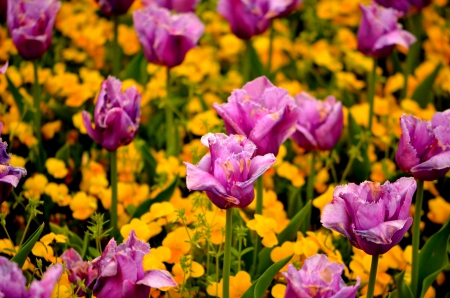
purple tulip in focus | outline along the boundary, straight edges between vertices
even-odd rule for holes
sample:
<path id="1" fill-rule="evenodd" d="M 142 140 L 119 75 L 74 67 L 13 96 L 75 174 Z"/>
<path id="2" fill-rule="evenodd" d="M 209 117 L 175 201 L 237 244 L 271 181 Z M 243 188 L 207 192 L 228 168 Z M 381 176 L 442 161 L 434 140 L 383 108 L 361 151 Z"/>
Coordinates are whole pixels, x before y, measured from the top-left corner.
<path id="1" fill-rule="evenodd" d="M 59 0 L 8 0 L 7 7 L 7 23 L 10 34 L 15 45 L 20 55 L 27 60 L 34 60 L 40 58 L 50 46 L 52 42 L 52 34 L 56 15 L 60 8 L 61 4 Z"/>
<path id="2" fill-rule="evenodd" d="M 397 45 L 407 48 L 416 41 L 416 38 L 410 33 L 402 29 L 401 25 L 397 22 L 398 18 L 398 12 L 391 8 L 385 8 L 372 3 L 368 6 L 360 5 L 362 12 L 362 18 L 357 35 L 358 43 L 358 48 L 363 54 L 377 58 L 385 58 L 389 56 Z"/>
<path id="3" fill-rule="evenodd" d="M 104 14 L 107 16 L 115 16 L 122 15 L 127 13 L 131 5 L 133 4 L 134 0 L 96 0 Z"/>
<path id="4" fill-rule="evenodd" d="M 355 298 L 360 282 L 359 276 L 358 275 L 356 284 L 352 286 L 347 286 L 341 276 L 345 265 L 332 262 L 330 262 L 326 255 L 318 254 L 306 259 L 302 268 L 298 271 L 291 263 L 288 267 L 288 271 L 283 273 L 287 281 L 287 286 L 285 296 L 285 298 L 313 298 L 317 297 L 338 298 Z"/>
<path id="5" fill-rule="evenodd" d="M 17 187 L 18 182 L 19 183 L 20 179 L 26 176 L 27 172 L 25 169 L 18 167 L 14 167 L 9 164 L 11 158 L 6 149 L 7 147 L 6 142 L 3 142 L 0 136 L 0 205 L 4 202 L 9 195 L 13 187 Z M 0 131 L 1 133 L 4 124 L 0 122 Z"/>
<path id="6" fill-rule="evenodd" d="M 34 280 L 27 292 L 26 286 L 27 282 L 21 270 L 16 263 L 9 261 L 7 258 L 0 256 L 0 297 L 11 298 L 48 298 L 51 296 L 52 292 L 62 273 L 63 269 L 60 264 L 56 264 L 47 269 L 40 281 Z"/>
<path id="7" fill-rule="evenodd" d="M 79 287 L 79 283 L 83 280 L 85 285 L 89 287 L 94 281 L 97 276 L 97 272 L 89 266 L 88 262 L 84 262 L 78 252 L 72 248 L 70 248 L 61 255 L 62 262 L 66 265 L 66 268 L 69 272 L 69 281 L 75 284 L 76 288 L 76 292 L 78 297 L 82 297 L 87 294 Z"/>
<path id="8" fill-rule="evenodd" d="M 90 137 L 110 152 L 117 150 L 121 146 L 128 145 L 136 136 L 140 120 L 140 106 L 141 96 L 135 87 L 133 86 L 122 92 L 122 82 L 116 78 L 109 76 L 102 84 L 101 90 L 98 97 L 94 113 L 95 128 L 92 128 L 91 121 L 91 116 L 84 110 L 82 114 L 84 124 Z"/>
<path id="9" fill-rule="evenodd" d="M 175 15 L 171 15 L 169 10 L 160 7 L 150 6 L 149 8 L 133 12 L 133 18 L 135 27 L 139 40 L 143 47 L 144 53 L 149 62 L 171 68 L 182 63 L 188 51 L 196 46 L 198 41 L 203 34 L 205 27 L 198 17 L 193 13 L 183 13 Z"/>
<path id="10" fill-rule="evenodd" d="M 386 8 L 392 8 L 400 12 L 404 15 L 406 15 L 408 12 L 410 8 L 410 1 L 408 0 L 375 0 L 376 3 Z"/>
<path id="11" fill-rule="evenodd" d="M 169 10 L 173 10 L 177 12 L 194 12 L 195 8 L 198 4 L 200 0 L 142 0 L 143 5 L 144 7 L 148 7 L 154 5 L 156 6 L 165 8 Z"/>
<path id="12" fill-rule="evenodd" d="M 341 233 L 348 238 L 352 245 L 370 255 L 384 254 L 400 242 L 406 232 L 412 224 L 413 220 L 409 215 L 411 205 L 411 201 L 417 185 L 413 178 L 401 178 L 392 184 L 388 181 L 381 185 L 377 182 L 366 181 L 358 185 L 351 183 L 345 185 L 337 186 L 334 191 L 332 201 L 326 205 L 322 213 L 321 220 L 323 226 Z"/>
<path id="13" fill-rule="evenodd" d="M 427 181 L 435 180 L 444 176 L 450 170 L 450 110 L 435 113 L 431 121 L 425 121 L 417 118 L 411 115 L 402 115 L 400 122 L 402 133 L 396 154 L 396 162 L 401 169 L 406 172 L 413 175 L 417 179 Z"/>
<path id="14" fill-rule="evenodd" d="M 197 166 L 185 162 L 187 169 L 187 176 L 186 181 L 188 190 L 196 190 L 205 191 L 212 202 L 218 207 L 222 209 L 228 209 L 234 207 L 243 208 L 249 205 L 254 199 L 254 191 L 253 182 L 275 163 L 276 159 L 274 155 L 269 153 L 263 156 L 255 155 L 256 147 L 250 140 L 243 136 L 239 135 L 231 135 L 229 136 L 219 133 L 214 134 L 210 133 L 202 137 L 201 142 L 210 148 L 210 153 L 206 155 L 202 158 Z"/>
<path id="15" fill-rule="evenodd" d="M 339 140 L 343 126 L 343 114 L 341 102 L 337 102 L 335 98 L 331 96 L 322 101 L 317 100 L 306 93 L 304 92 L 296 96 L 295 100 L 300 110 L 301 116 L 298 121 L 296 127 L 296 131 L 292 136 L 292 138 L 298 145 L 306 150 L 331 150 Z"/>
<path id="16" fill-rule="evenodd" d="M 125 243 L 117 245 L 115 240 L 111 239 L 103 252 L 101 256 L 92 261 L 92 268 L 98 272 L 98 278 L 93 286 L 93 292 L 96 297 L 106 297 L 125 298 L 129 297 L 138 298 L 149 298 L 150 288 L 174 287 L 178 284 L 171 277 L 170 273 L 164 270 L 150 270 L 144 271 L 142 261 L 144 256 L 150 252 L 150 246 L 137 238 L 133 229 Z"/>
<path id="17" fill-rule="evenodd" d="M 242 89 L 234 90 L 228 99 L 228 103 L 220 105 L 216 103 L 212 105 L 216 111 L 224 120 L 226 129 L 228 134 L 237 134 L 245 136 L 251 140 L 256 145 L 257 149 L 256 155 L 263 155 L 269 153 L 278 154 L 278 150 L 282 143 L 294 133 L 295 129 L 295 125 L 300 116 L 300 110 L 296 105 L 293 98 L 289 94 L 287 90 L 275 86 L 265 77 L 260 77 L 246 84 Z"/>

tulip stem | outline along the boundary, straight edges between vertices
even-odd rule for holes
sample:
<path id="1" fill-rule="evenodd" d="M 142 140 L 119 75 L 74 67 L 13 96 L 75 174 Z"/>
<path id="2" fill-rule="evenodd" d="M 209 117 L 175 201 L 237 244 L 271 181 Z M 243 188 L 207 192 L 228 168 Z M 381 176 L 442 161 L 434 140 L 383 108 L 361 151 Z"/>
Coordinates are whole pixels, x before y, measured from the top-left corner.
<path id="1" fill-rule="evenodd" d="M 230 276 L 231 254 L 232 231 L 232 217 L 233 209 L 231 208 L 226 210 L 226 219 L 225 242 L 224 259 L 223 274 L 223 293 L 222 298 L 229 298 L 230 282 Z"/>
<path id="2" fill-rule="evenodd" d="M 263 204 L 263 178 L 261 175 L 256 181 L 256 200 L 255 215 L 258 214 L 262 214 Z M 254 242 L 253 258 L 253 262 L 251 270 L 251 275 L 254 277 L 255 272 L 256 273 L 258 257 L 260 242 L 261 239 L 257 233 L 255 233 Z"/>
<path id="3" fill-rule="evenodd" d="M 117 208 L 118 202 L 117 179 L 117 151 L 114 151 L 110 153 L 110 164 L 111 186 L 111 216 L 110 214 L 111 221 L 112 235 L 116 235 L 117 229 L 118 217 Z"/>
<path id="4" fill-rule="evenodd" d="M 311 158 L 310 171 L 307 182 L 306 197 L 306 203 L 314 198 L 314 190 L 315 170 L 315 166 L 317 153 L 313 150 Z M 304 232 L 308 231 L 310 226 L 311 220 L 312 205 L 308 205 L 310 206 L 308 211 L 306 214 L 305 220 L 303 221 L 301 231 Z"/>
<path id="5" fill-rule="evenodd" d="M 174 144 L 175 139 L 174 124 L 173 125 L 174 119 L 174 117 L 173 112 L 170 106 L 170 89 L 171 85 L 170 72 L 170 68 L 167 68 L 166 94 L 167 93 L 165 105 L 164 104 L 166 123 L 166 155 L 167 157 L 175 155 L 175 142 Z"/>
<path id="6" fill-rule="evenodd" d="M 420 231 L 420 223 L 422 207 L 423 197 L 423 193 L 424 181 L 421 180 L 417 180 L 417 187 L 416 198 L 413 223 L 412 232 L 412 259 L 411 282 L 411 288 L 412 292 L 415 297 L 418 290 L 419 260 Z"/>
<path id="7" fill-rule="evenodd" d="M 267 73 L 268 77 L 270 75 L 272 66 L 273 45 L 274 41 L 274 35 L 275 31 L 273 25 L 273 20 L 271 20 L 270 25 L 269 45 L 268 56 Z"/>
<path id="8" fill-rule="evenodd" d="M 372 258 L 370 273 L 367 293 L 366 298 L 373 298 L 374 293 L 374 289 L 376 281 L 377 271 L 379 256 L 380 255 L 373 255 Z"/>
<path id="9" fill-rule="evenodd" d="M 114 77 L 118 78 L 120 70 L 120 61 L 121 59 L 120 54 L 120 50 L 118 42 L 118 35 L 119 17 L 117 16 L 113 16 L 113 27 L 114 32 L 113 43 L 113 58 L 112 56 L 113 71 L 112 73 Z"/>
<path id="10" fill-rule="evenodd" d="M 421 48 L 421 26 L 422 22 L 421 13 L 417 14 L 413 14 L 408 17 L 408 24 L 409 26 L 408 31 L 412 32 L 415 36 L 417 40 L 415 43 L 410 46 L 406 57 L 406 61 L 403 69 L 404 79 L 404 83 L 401 94 L 400 101 L 407 97 L 408 85 L 408 78 L 410 73 L 414 70 L 414 66 L 420 61 L 419 57 Z"/>
<path id="11" fill-rule="evenodd" d="M 368 101 L 370 106 L 369 113 L 368 133 L 372 134 L 372 127 L 374 108 L 374 97 L 375 95 L 376 77 L 377 60 L 375 57 L 373 61 L 373 66 L 371 75 L 369 79 Z"/>
<path id="12" fill-rule="evenodd" d="M 45 160 L 42 155 L 43 155 L 43 148 L 41 132 L 41 126 L 42 118 L 40 105 L 41 101 L 41 88 L 40 88 L 38 72 L 39 66 L 38 60 L 33 60 L 34 70 L 34 110 L 35 108 L 34 117 L 35 117 L 34 121 L 35 131 L 36 137 L 38 141 L 36 161 L 36 165 L 38 172 L 43 172 L 43 159 Z"/>
<path id="13" fill-rule="evenodd" d="M 252 51 L 251 49 L 252 45 L 251 40 L 246 40 L 245 42 L 246 48 L 244 53 L 243 66 L 243 75 L 244 83 L 249 82 L 251 79 L 251 67 L 252 67 L 251 63 Z"/>

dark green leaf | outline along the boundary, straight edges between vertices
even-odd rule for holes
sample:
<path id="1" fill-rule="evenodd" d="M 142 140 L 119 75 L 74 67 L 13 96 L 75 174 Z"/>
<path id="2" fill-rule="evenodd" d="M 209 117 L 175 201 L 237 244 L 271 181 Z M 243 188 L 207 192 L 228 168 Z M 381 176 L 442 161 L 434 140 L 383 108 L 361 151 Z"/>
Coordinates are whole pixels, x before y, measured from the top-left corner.
<path id="1" fill-rule="evenodd" d="M 261 276 L 257 281 L 256 284 L 254 291 L 254 297 L 257 298 L 263 298 L 272 281 L 277 273 L 291 260 L 292 256 L 289 256 L 277 262 L 268 268 Z"/>
<path id="2" fill-rule="evenodd" d="M 251 42 L 247 42 L 246 45 L 249 46 L 250 61 L 244 61 L 244 63 L 249 63 L 251 67 L 250 68 L 250 76 L 249 80 L 252 80 L 258 77 L 265 75 L 265 69 L 260 59 L 258 54 L 254 48 Z"/>
<path id="3" fill-rule="evenodd" d="M 69 107 L 65 105 L 63 105 L 57 102 L 53 102 L 48 105 L 48 106 L 55 114 L 59 118 L 66 122 L 72 123 L 72 116 L 78 112 L 78 109 L 76 108 Z"/>
<path id="4" fill-rule="evenodd" d="M 154 203 L 168 201 L 172 196 L 174 192 L 178 182 L 179 178 L 180 177 L 176 176 L 167 188 L 157 195 L 155 198 L 146 200 L 137 207 L 135 213 L 131 216 L 131 220 L 133 218 L 138 218 L 149 211 L 152 204 Z"/>
<path id="5" fill-rule="evenodd" d="M 22 95 L 10 79 L 8 75 L 6 73 L 5 75 L 6 79 L 7 79 L 9 91 L 10 91 L 13 97 L 19 111 L 20 115 L 25 122 L 26 122 L 34 117 L 33 116 L 30 105 L 28 102 L 26 102 Z M 23 115 L 25 111 L 26 113 L 27 114 Z"/>
<path id="6" fill-rule="evenodd" d="M 19 250 L 16 255 L 15 254 L 11 260 L 11 261 L 15 262 L 18 264 L 19 268 L 23 268 L 22 267 L 35 244 L 39 239 L 44 227 L 44 223 L 43 222 L 40 226 L 27 240 L 19 249 Z"/>
<path id="7" fill-rule="evenodd" d="M 147 79 L 147 78 L 142 70 L 142 67 L 145 67 L 145 74 L 147 74 L 146 70 L 146 66 L 147 62 L 142 51 L 140 51 L 140 52 L 136 54 L 128 64 L 128 65 L 125 70 L 125 75 L 124 73 L 123 79 L 133 79 L 137 82 L 141 84 L 145 83 Z"/>
<path id="8" fill-rule="evenodd" d="M 423 297 L 425 293 L 437 276 L 447 265 L 449 263 L 447 251 L 447 245 L 450 235 L 450 217 L 442 228 L 428 239 L 419 254 L 419 262 L 418 293 L 421 293 L 420 297 Z"/>
<path id="9" fill-rule="evenodd" d="M 367 144 L 363 143 L 359 148 L 360 156 L 363 160 L 354 159 L 352 166 L 353 177 L 357 178 L 360 182 L 368 179 L 369 177 L 371 165 L 368 155 L 368 149 Z M 361 140 L 356 137 L 362 135 L 362 130 L 360 126 L 356 122 L 350 113 L 348 113 L 349 133 L 351 144 L 353 146 L 357 146 L 358 142 Z"/>
<path id="10" fill-rule="evenodd" d="M 141 154 L 143 158 L 144 162 L 144 168 L 147 173 L 147 174 L 152 181 L 156 175 L 156 169 L 157 163 L 154 157 L 151 152 L 150 152 L 146 143 L 142 140 L 135 140 L 135 145 L 137 149 Z"/>
<path id="11" fill-rule="evenodd" d="M 419 103 L 420 107 L 425 109 L 429 102 L 432 102 L 433 94 L 432 88 L 435 80 L 442 65 L 440 63 L 434 70 L 433 72 L 429 74 L 415 90 L 412 96 L 412 99 Z"/>
<path id="12" fill-rule="evenodd" d="M 69 159 L 70 155 L 70 147 L 69 143 L 66 143 L 56 152 L 55 157 L 56 158 L 63 161 L 67 163 Z"/>
<path id="13" fill-rule="evenodd" d="M 49 224 L 49 225 L 52 232 L 56 234 L 60 234 L 64 235 L 68 238 L 69 244 L 81 254 L 84 243 L 84 241 L 75 233 L 69 230 L 70 229 L 66 226 L 62 227 L 52 223 Z"/>
<path id="14" fill-rule="evenodd" d="M 405 270 L 395 276 L 395 281 L 397 289 L 392 292 L 392 298 L 413 298 L 413 296 L 410 287 L 404 281 Z"/>

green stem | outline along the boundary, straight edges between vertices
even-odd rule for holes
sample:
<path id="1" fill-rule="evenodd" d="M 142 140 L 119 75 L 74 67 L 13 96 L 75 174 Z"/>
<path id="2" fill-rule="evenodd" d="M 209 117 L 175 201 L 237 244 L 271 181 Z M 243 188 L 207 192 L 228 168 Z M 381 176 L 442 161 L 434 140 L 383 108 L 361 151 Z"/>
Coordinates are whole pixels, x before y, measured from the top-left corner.
<path id="1" fill-rule="evenodd" d="M 230 280 L 230 274 L 231 256 L 231 252 L 232 230 L 232 215 L 233 211 L 231 208 L 226 210 L 226 217 L 225 242 L 224 255 L 223 278 L 223 293 L 222 298 L 229 298 Z"/>
<path id="2" fill-rule="evenodd" d="M 114 32 L 113 43 L 113 55 L 112 59 L 113 69 L 113 73 L 112 71 L 113 76 L 117 78 L 119 76 L 120 68 L 121 55 L 120 54 L 120 48 L 118 42 L 118 35 L 119 17 L 117 16 L 113 16 L 113 23 L 114 29 L 113 27 Z"/>
<path id="3" fill-rule="evenodd" d="M 263 178 L 261 175 L 256 181 L 256 203 L 255 214 L 262 214 L 263 204 Z M 251 270 L 251 275 L 253 276 L 256 272 L 258 256 L 260 244 L 261 239 L 260 239 L 259 235 L 255 232 L 254 242 L 253 259 L 253 264 Z"/>
<path id="4" fill-rule="evenodd" d="M 242 62 L 243 66 L 243 72 L 244 83 L 248 82 L 252 79 L 251 76 L 251 57 L 252 53 L 251 46 L 252 48 L 251 40 L 246 40 L 245 42 L 246 46 L 245 53 L 244 51 L 243 58 L 244 58 Z"/>
<path id="5" fill-rule="evenodd" d="M 373 255 L 372 258 L 370 273 L 367 293 L 366 298 L 373 298 L 375 284 L 376 282 L 377 269 L 378 265 L 379 255 Z"/>
<path id="6" fill-rule="evenodd" d="M 403 88 L 401 94 L 401 100 L 406 98 L 407 94 L 408 86 L 408 77 L 413 71 L 418 62 L 421 48 L 421 27 L 422 21 L 420 13 L 418 14 L 413 14 L 409 16 L 407 24 L 409 28 L 408 29 L 417 39 L 417 41 L 409 47 L 408 53 L 406 57 L 406 62 L 404 66 L 403 72 L 404 76 L 404 83 Z"/>
<path id="7" fill-rule="evenodd" d="M 21 240 L 19 244 L 19 250 L 22 245 L 25 239 L 25 237 L 29 228 L 31 222 L 33 217 L 33 214 L 30 213 L 30 215 L 25 229 L 22 235 Z"/>
<path id="8" fill-rule="evenodd" d="M 12 248 L 15 252 L 15 245 L 10 236 L 7 230 L 5 225 L 2 225 L 5 232 L 12 246 Z"/>
<path id="9" fill-rule="evenodd" d="M 307 181 L 306 198 L 306 202 L 311 201 L 314 197 L 314 191 L 315 169 L 315 164 L 317 155 L 316 151 L 313 151 L 312 153 L 309 176 Z M 309 210 L 307 213 L 304 221 L 302 224 L 302 229 L 301 227 L 302 232 L 305 232 L 309 230 L 311 221 L 311 215 L 312 209 L 311 204 Z"/>
<path id="10" fill-rule="evenodd" d="M 117 225 L 118 221 L 118 217 L 117 208 L 118 202 L 117 179 L 117 151 L 114 151 L 110 153 L 110 158 L 111 190 L 111 217 L 110 215 L 111 221 L 112 235 L 116 235 L 118 226 Z"/>
<path id="11" fill-rule="evenodd" d="M 270 23 L 270 29 L 269 45 L 268 56 L 267 75 L 270 75 L 272 66 L 273 45 L 274 41 L 274 35 L 275 31 L 273 25 L 273 19 Z"/>
<path id="12" fill-rule="evenodd" d="M 241 260 L 242 244 L 242 238 L 239 239 L 238 248 L 239 253 L 238 258 L 238 272 L 241 271 Z"/>
<path id="13" fill-rule="evenodd" d="M 42 140 L 41 135 L 41 119 L 40 98 L 40 94 L 41 94 L 39 81 L 38 72 L 39 67 L 38 63 L 38 59 L 33 61 L 34 67 L 34 95 L 35 117 L 35 123 L 34 123 L 36 131 L 36 136 L 38 140 L 40 144 Z"/>
<path id="14" fill-rule="evenodd" d="M 173 121 L 174 123 L 174 117 L 173 112 L 170 106 L 170 87 L 171 83 L 170 78 L 170 68 L 167 68 L 167 83 L 166 81 L 167 95 L 166 102 L 164 106 L 165 111 L 166 129 L 166 157 L 175 155 L 175 145 L 174 140 L 175 142 L 174 126 Z"/>
<path id="15" fill-rule="evenodd" d="M 417 187 L 415 207 L 413 223 L 412 232 L 412 259 L 411 282 L 411 290 L 416 298 L 418 290 L 419 286 L 418 284 L 419 266 L 419 256 L 420 234 L 420 223 L 422 207 L 423 197 L 423 193 L 424 181 L 417 180 Z"/>
<path id="16" fill-rule="evenodd" d="M 376 80 L 376 76 L 377 60 L 378 59 L 374 58 L 373 63 L 373 67 L 369 83 L 368 101 L 370 106 L 369 113 L 369 117 L 368 130 L 371 135 L 372 133 L 372 127 L 374 108 L 374 100 L 375 92 Z"/>

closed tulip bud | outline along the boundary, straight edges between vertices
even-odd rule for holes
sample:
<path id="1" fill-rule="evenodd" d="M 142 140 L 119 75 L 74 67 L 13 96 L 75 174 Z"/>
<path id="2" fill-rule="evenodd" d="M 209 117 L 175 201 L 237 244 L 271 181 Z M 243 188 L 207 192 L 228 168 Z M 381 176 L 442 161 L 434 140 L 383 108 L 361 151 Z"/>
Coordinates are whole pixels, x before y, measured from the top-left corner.
<path id="1" fill-rule="evenodd" d="M 95 129 L 91 124 L 91 116 L 84 110 L 82 114 L 84 125 L 90 137 L 110 152 L 116 151 L 121 146 L 125 146 L 132 142 L 137 133 L 140 121 L 140 106 L 141 96 L 135 87 L 133 86 L 122 92 L 122 82 L 116 78 L 109 76 L 102 84 L 95 108 L 94 115 Z"/>
<path id="2" fill-rule="evenodd" d="M 411 115 L 402 115 L 400 121 L 402 132 L 396 154 L 396 162 L 401 169 L 406 172 L 413 175 L 417 179 L 427 181 L 435 180 L 444 176 L 450 170 L 450 110 L 435 113 L 431 121 L 425 121 L 417 118 Z"/>
<path id="3" fill-rule="evenodd" d="M 297 123 L 295 132 L 292 136 L 292 138 L 298 145 L 306 150 L 331 150 L 339 140 L 343 126 L 343 112 L 341 102 L 337 102 L 335 98 L 331 96 L 322 101 L 318 100 L 303 92 L 295 97 L 295 100 L 300 110 L 301 115 Z"/>
<path id="4" fill-rule="evenodd" d="M 359 185 L 353 183 L 337 186 L 334 191 L 332 201 L 326 205 L 322 213 L 321 220 L 323 226 L 341 233 L 348 238 L 352 245 L 370 255 L 384 254 L 394 246 L 398 244 L 412 224 L 413 219 L 409 216 L 412 198 L 416 189 L 416 181 L 412 178 L 401 178 L 392 184 L 388 181 L 381 185 L 377 182 L 366 181 Z"/>
<path id="5" fill-rule="evenodd" d="M 402 29 L 401 25 L 397 22 L 399 13 L 395 10 L 391 8 L 384 8 L 373 3 L 368 6 L 360 5 L 362 12 L 362 17 L 357 36 L 358 44 L 358 48 L 363 54 L 377 58 L 385 58 L 389 56 L 397 45 L 403 46 L 404 48 L 408 49 L 410 45 L 414 43 L 416 39 L 412 34 Z"/>
<path id="6" fill-rule="evenodd" d="M 13 41 L 20 55 L 27 60 L 34 60 L 40 58 L 50 46 L 52 42 L 52 36 L 55 19 L 61 5 L 60 1 L 56 0 L 34 0 L 30 1 L 22 0 L 8 0 L 7 7 L 7 24 Z"/>
<path id="7" fill-rule="evenodd" d="M 133 17 L 135 28 L 146 58 L 151 63 L 166 66 L 170 68 L 181 64 L 185 58 L 187 52 L 196 46 L 205 29 L 204 25 L 196 15 L 192 13 L 184 13 L 175 15 L 171 15 L 169 10 L 160 7 L 150 6 L 148 8 L 134 12 Z"/>
<path id="8" fill-rule="evenodd" d="M 263 156 L 255 155 L 256 147 L 250 140 L 243 136 L 239 135 L 232 135 L 228 136 L 220 133 L 214 134 L 210 133 L 202 137 L 202 143 L 210 148 L 210 153 L 206 155 L 202 158 L 197 166 L 185 162 L 187 169 L 186 183 L 189 190 L 196 190 L 205 191 L 210 200 L 218 207 L 222 209 L 228 209 L 234 207 L 243 208 L 249 205 L 254 199 L 254 181 L 266 171 L 277 160 L 273 154 L 267 154 Z"/>

